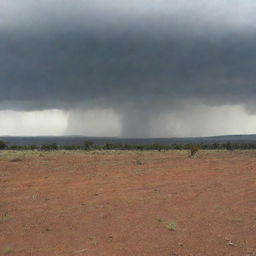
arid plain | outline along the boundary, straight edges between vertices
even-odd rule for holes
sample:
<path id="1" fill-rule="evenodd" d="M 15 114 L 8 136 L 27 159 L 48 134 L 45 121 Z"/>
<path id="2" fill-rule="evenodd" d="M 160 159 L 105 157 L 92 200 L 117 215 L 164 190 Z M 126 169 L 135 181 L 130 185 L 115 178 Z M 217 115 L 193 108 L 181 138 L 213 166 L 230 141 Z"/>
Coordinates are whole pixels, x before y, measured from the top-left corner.
<path id="1" fill-rule="evenodd" d="M 16 152 L 4 151 L 0 152 L 0 255 L 31 256 L 69 256 L 73 255 L 104 256 L 231 256 L 256 256 L 256 151 L 223 151 L 200 151 L 196 157 L 191 158 L 188 151 L 146 152 L 135 151 L 49 152 Z"/>

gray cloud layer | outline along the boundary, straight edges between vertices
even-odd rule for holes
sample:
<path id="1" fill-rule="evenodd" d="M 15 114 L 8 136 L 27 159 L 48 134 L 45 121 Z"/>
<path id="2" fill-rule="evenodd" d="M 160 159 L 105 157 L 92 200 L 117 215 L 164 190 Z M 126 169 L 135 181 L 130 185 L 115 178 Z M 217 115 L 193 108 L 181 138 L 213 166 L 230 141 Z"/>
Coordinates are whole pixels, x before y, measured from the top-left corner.
<path id="1" fill-rule="evenodd" d="M 53 1 L 40 1 L 24 0 L 21 6 L 20 1 L 4 1 L 0 13 L 0 92 L 0 109 L 32 110 L 58 108 L 65 109 L 112 108 L 122 116 L 124 136 L 150 136 L 150 122 L 161 113 L 173 112 L 188 104 L 224 105 L 245 104 L 248 110 L 254 112 L 254 101 L 256 94 L 255 77 L 256 54 L 255 47 L 256 43 L 255 16 L 250 10 L 256 4 L 252 1 L 224 1 L 197 1 L 192 4 L 188 1 L 154 1 L 149 4 L 146 0 L 134 1 L 75 1 Z"/>

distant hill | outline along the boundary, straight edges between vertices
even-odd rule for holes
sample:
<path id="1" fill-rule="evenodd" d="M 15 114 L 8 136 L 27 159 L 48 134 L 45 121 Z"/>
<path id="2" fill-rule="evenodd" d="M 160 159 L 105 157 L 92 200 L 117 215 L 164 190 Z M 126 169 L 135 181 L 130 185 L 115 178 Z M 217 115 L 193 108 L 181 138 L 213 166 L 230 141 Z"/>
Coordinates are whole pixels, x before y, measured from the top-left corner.
<path id="1" fill-rule="evenodd" d="M 77 136 L 49 136 L 27 137 L 5 136 L 0 137 L 0 140 L 4 140 L 9 145 L 40 145 L 52 143 L 56 143 L 61 146 L 65 145 L 80 144 L 87 140 L 91 141 L 98 145 L 102 145 L 107 143 L 132 144 L 155 144 L 153 143 L 162 144 L 172 144 L 201 143 L 211 144 L 214 143 L 223 143 L 227 142 L 240 143 L 249 143 L 256 144 L 256 135 L 226 135 L 222 136 L 202 137 L 193 137 L 171 138 L 130 138 L 108 137 L 99 137 Z"/>

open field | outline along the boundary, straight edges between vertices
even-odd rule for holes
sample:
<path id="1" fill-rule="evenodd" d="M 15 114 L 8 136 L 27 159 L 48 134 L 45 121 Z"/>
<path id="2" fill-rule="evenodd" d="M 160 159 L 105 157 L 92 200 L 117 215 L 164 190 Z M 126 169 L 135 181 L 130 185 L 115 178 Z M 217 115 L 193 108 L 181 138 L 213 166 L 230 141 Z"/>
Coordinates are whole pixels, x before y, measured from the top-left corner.
<path id="1" fill-rule="evenodd" d="M 42 153 L 38 152 L 13 152 L 1 151 L 0 159 L 0 255 L 35 256 L 70 256 L 74 255 L 103 256 L 212 256 L 256 256 L 256 151 L 202 151 L 194 158 L 188 158 L 188 151 L 149 152 L 127 151 L 69 152 Z"/>

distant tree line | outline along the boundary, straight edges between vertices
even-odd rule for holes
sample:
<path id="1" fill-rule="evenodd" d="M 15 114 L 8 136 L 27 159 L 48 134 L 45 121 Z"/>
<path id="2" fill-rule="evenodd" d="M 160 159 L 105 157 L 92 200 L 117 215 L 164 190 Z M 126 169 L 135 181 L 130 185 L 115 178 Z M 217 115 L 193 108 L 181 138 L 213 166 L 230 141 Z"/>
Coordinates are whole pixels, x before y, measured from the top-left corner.
<path id="1" fill-rule="evenodd" d="M 230 142 L 222 143 L 200 143 L 178 144 L 127 144 L 107 143 L 103 145 L 97 145 L 93 142 L 89 141 L 85 141 L 80 145 L 58 145 L 55 143 L 40 145 L 12 145 L 8 146 L 8 144 L 0 140 L 0 150 L 39 150 L 43 151 L 66 150 L 142 150 L 140 151 L 147 150 L 156 150 L 160 151 L 175 150 L 192 150 L 191 153 L 196 152 L 200 149 L 205 150 L 237 150 L 235 149 L 245 150 L 256 149 L 256 144 L 250 143 L 234 143 Z"/>

